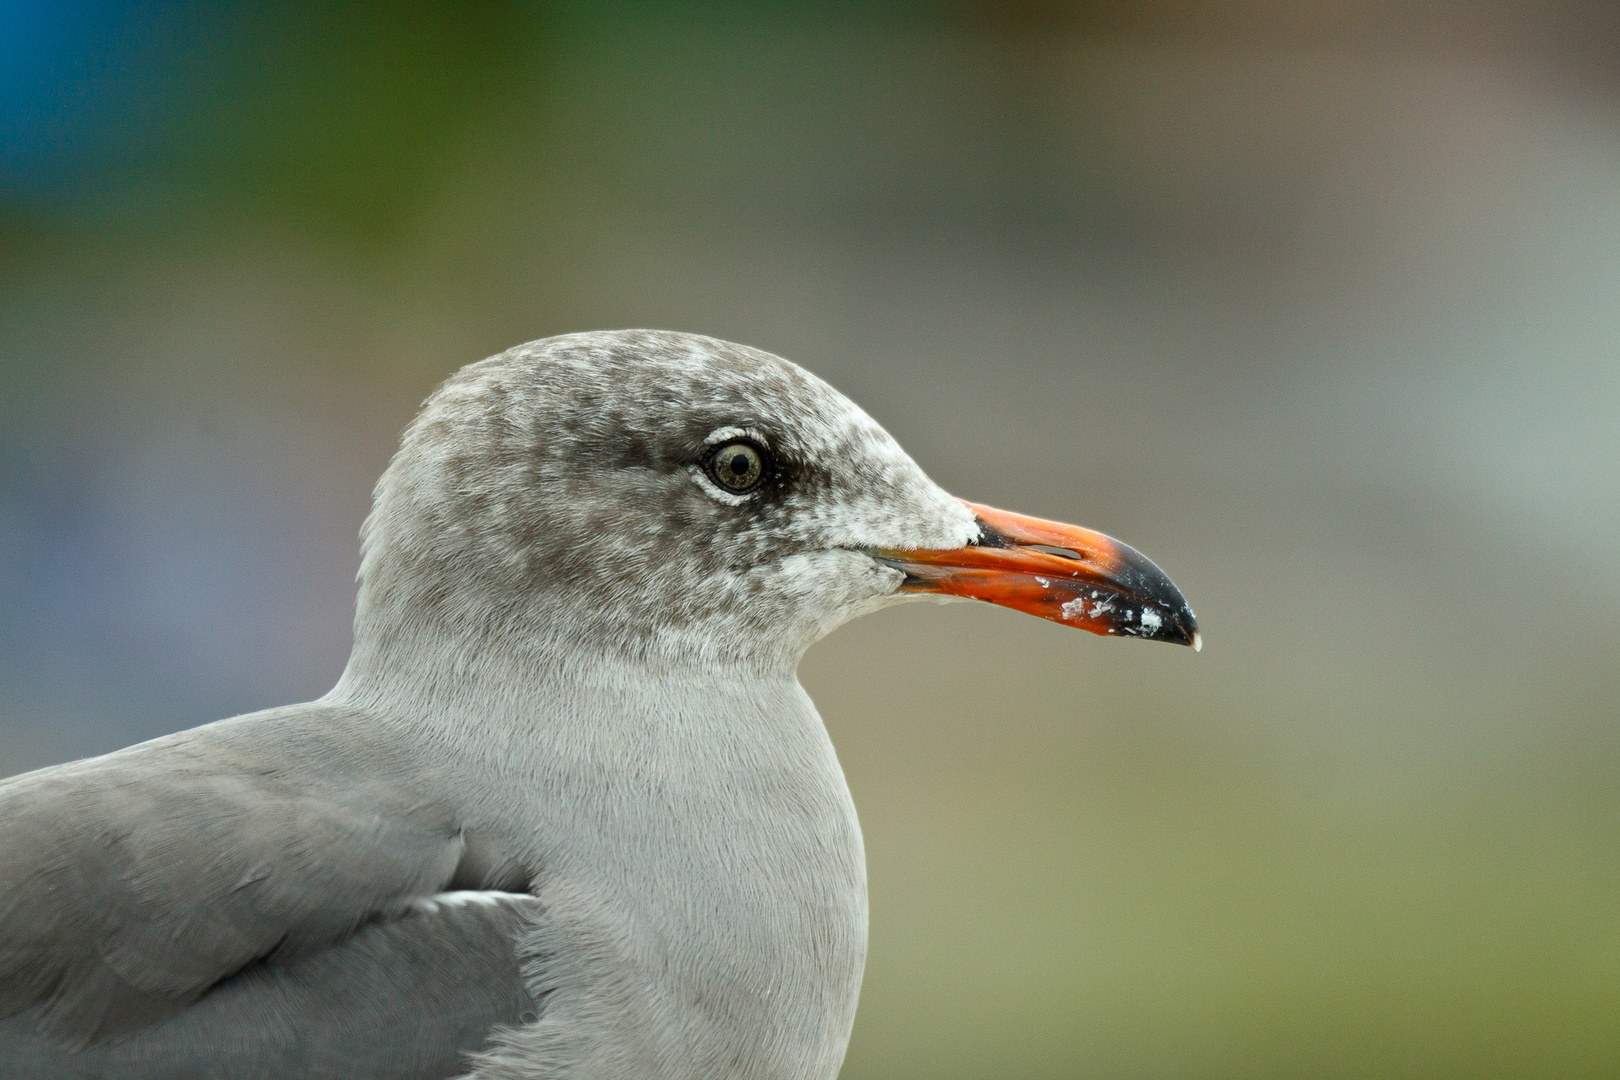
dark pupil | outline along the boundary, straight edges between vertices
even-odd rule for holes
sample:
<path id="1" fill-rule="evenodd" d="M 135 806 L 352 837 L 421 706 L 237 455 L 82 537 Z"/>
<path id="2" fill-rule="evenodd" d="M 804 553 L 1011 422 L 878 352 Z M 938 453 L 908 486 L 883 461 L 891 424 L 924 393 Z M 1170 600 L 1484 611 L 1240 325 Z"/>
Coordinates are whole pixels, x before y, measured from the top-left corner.
<path id="1" fill-rule="evenodd" d="M 738 454 L 731 460 L 730 465 L 731 471 L 736 475 L 741 476 L 747 473 L 749 466 L 749 460 L 744 454 Z"/>

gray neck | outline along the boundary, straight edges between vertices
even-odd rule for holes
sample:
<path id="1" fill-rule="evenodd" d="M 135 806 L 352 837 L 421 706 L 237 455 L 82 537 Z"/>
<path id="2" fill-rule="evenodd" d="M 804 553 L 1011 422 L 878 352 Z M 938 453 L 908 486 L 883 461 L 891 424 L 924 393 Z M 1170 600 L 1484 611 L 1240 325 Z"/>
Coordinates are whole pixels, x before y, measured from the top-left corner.
<path id="1" fill-rule="evenodd" d="M 506 1036 L 495 1057 L 513 1066 L 490 1076 L 541 1076 L 518 1062 L 571 1060 L 581 1076 L 829 1080 L 837 1074 L 852 1023 L 867 939 L 864 858 L 853 803 L 821 720 L 795 678 L 792 657 L 765 652 L 743 659 L 631 653 L 571 641 L 553 621 L 528 616 L 517 626 L 507 619 L 360 621 L 351 664 L 327 700 L 388 718 L 395 738 L 423 744 L 415 758 L 438 762 L 423 784 L 461 794 L 463 821 L 516 847 L 548 914 L 523 943 L 533 990 L 549 1002 L 539 1023 Z"/>
<path id="2" fill-rule="evenodd" d="M 582 635 L 572 608 L 535 599 L 505 608 L 468 604 L 451 607 L 395 602 L 383 607 L 369 605 L 363 592 L 355 621 L 355 641 L 346 668 L 328 697 L 393 713 L 425 711 L 454 714 L 470 710 L 485 718 L 510 708 L 526 714 L 534 699 L 666 684 L 725 688 L 729 686 L 796 686 L 796 669 L 809 643 L 758 636 L 748 649 L 722 651 L 705 648 L 700 637 L 673 633 L 610 638 Z"/>

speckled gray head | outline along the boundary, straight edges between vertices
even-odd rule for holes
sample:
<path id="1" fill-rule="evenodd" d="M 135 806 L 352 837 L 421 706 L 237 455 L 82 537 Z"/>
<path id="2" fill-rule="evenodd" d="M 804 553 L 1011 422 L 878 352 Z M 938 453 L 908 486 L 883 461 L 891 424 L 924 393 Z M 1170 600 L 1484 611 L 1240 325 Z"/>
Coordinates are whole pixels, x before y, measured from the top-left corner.
<path id="1" fill-rule="evenodd" d="M 365 527 L 357 642 L 384 652 L 420 627 L 465 638 L 494 633 L 661 662 L 793 664 L 812 641 L 853 616 L 924 591 L 987 599 L 1097 631 L 1196 643 L 1196 625 L 1178 591 L 1143 557 L 1092 532 L 1028 540 L 1018 530 L 1048 524 L 966 504 L 945 492 L 860 408 L 809 372 L 763 351 L 696 335 L 638 330 L 568 335 L 527 344 L 462 369 L 431 395 L 376 489 L 376 505 Z"/>

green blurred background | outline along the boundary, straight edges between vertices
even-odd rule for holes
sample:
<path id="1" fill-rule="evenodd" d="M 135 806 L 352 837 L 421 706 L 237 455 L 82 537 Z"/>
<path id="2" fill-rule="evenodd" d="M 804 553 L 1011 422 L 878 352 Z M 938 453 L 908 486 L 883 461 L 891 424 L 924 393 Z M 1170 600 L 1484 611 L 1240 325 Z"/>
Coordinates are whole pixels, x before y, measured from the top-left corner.
<path id="1" fill-rule="evenodd" d="M 347 656 L 357 529 L 398 433 L 430 388 L 459 365 L 528 339 L 590 327 L 655 326 L 705 332 L 781 352 L 833 381 L 887 425 L 939 482 L 962 496 L 1106 530 L 1149 552 L 1186 591 L 1205 626 L 1204 653 L 1095 638 L 984 605 L 911 606 L 855 623 L 815 648 L 802 670 L 847 765 L 868 836 L 873 903 L 871 959 L 846 1078 L 1620 1077 L 1620 691 L 1614 611 L 1620 598 L 1620 8 L 1612 4 L 1343 2 L 317 5 L 0 1 L 0 775 L 325 691 Z"/>

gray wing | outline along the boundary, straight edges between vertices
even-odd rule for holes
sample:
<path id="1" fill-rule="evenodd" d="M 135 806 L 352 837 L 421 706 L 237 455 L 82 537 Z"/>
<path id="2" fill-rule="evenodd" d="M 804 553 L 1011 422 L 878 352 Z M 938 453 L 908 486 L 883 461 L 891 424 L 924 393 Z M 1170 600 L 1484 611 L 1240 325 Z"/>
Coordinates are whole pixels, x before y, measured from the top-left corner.
<path id="1" fill-rule="evenodd" d="M 540 903 L 530 895 L 502 893 L 452 893 L 443 898 L 414 905 L 401 917 L 369 924 L 339 945 L 284 964 L 259 964 L 222 983 L 178 1015 L 124 1039 L 73 1049 L 36 1030 L 29 1012 L 0 1021 L 0 1080 L 287 1080 L 427 1080 L 461 1075 L 469 1067 L 464 1055 L 485 1047 L 491 1027 L 533 1021 L 536 1006 L 523 984 L 512 942 Z"/>
<path id="2" fill-rule="evenodd" d="M 216 724 L 91 760 L 25 774 L 0 783 L 0 1016 L 11 1016 L 65 1050 L 83 1050 L 147 1032 L 184 1014 L 215 987 L 223 994 L 233 976 L 299 970 L 300 963 L 338 963 L 348 947 L 362 960 L 397 940 L 411 956 L 428 946 L 410 937 L 410 918 L 391 924 L 416 899 L 442 892 L 454 880 L 467 845 L 452 814 L 410 791 L 384 745 L 355 746 L 311 733 L 340 730 L 353 719 L 308 706 Z M 370 977 L 359 968 L 343 968 L 359 994 Z M 0 1041 L 0 1062 L 7 1062 L 13 1040 Z"/>

